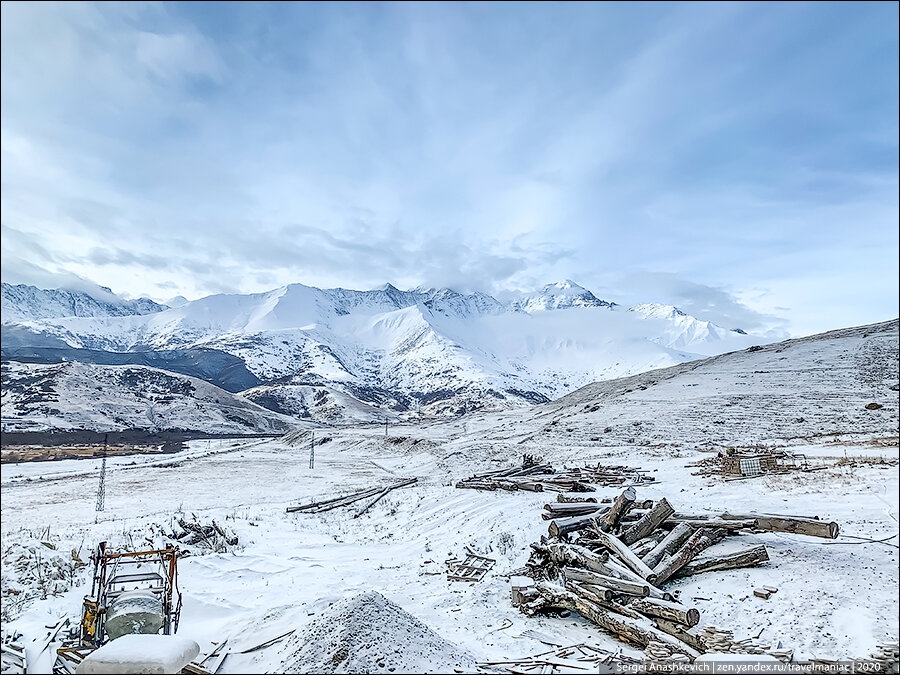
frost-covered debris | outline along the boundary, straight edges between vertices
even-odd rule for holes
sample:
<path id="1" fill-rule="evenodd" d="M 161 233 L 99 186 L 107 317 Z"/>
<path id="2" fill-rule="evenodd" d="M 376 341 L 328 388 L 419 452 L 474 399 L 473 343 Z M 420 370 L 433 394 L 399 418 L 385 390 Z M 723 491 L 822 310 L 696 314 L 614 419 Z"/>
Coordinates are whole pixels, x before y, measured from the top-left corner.
<path id="1" fill-rule="evenodd" d="M 177 543 L 181 555 L 195 553 L 211 552 L 222 553 L 234 550 L 238 546 L 239 540 L 238 536 L 229 528 L 220 524 L 213 520 L 208 524 L 197 522 L 196 518 L 189 520 L 179 517 L 176 522 L 170 537 Z"/>
<path id="2" fill-rule="evenodd" d="M 68 549 L 61 545 L 55 537 L 37 538 L 27 535 L 10 543 L 4 543 L 0 559 L 2 566 L 0 577 L 0 596 L 2 600 L 2 617 L 4 621 L 12 620 L 36 600 L 43 600 L 63 594 L 79 581 L 80 571 L 87 566 L 82 559 L 82 553 L 74 548 Z"/>
<path id="3" fill-rule="evenodd" d="M 358 673 L 431 673 L 459 671 L 474 672 L 475 660 L 471 654 L 446 640 L 424 623 L 378 592 L 366 592 L 336 603 L 314 618 L 298 633 L 288 639 L 278 654 L 285 672 Z"/>

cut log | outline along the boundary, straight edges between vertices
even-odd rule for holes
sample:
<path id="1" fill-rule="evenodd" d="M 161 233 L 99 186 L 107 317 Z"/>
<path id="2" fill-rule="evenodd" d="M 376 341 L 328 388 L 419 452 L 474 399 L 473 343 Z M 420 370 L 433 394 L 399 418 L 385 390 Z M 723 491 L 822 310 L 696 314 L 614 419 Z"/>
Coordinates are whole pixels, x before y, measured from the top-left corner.
<path id="1" fill-rule="evenodd" d="M 379 493 L 367 504 L 353 516 L 354 519 L 359 517 L 368 511 L 373 506 L 391 491 L 395 489 L 413 484 L 417 482 L 418 478 L 412 478 L 386 487 Z"/>
<path id="2" fill-rule="evenodd" d="M 840 529 L 837 523 L 818 520 L 786 517 L 775 517 L 759 516 L 755 518 L 755 528 L 764 531 L 784 532 L 831 539 L 836 539 L 839 535 Z"/>
<path id="3" fill-rule="evenodd" d="M 644 562 L 652 569 L 662 560 L 665 555 L 670 554 L 677 550 L 692 534 L 694 530 L 691 526 L 685 523 L 680 523 L 668 533 L 662 541 L 643 558 Z"/>
<path id="4" fill-rule="evenodd" d="M 630 526 L 620 534 L 620 538 L 627 546 L 648 535 L 665 520 L 674 513 L 674 510 L 665 498 L 661 498 L 650 511 L 639 520 Z"/>
<path id="5" fill-rule="evenodd" d="M 329 510 L 343 506 L 376 494 L 383 488 L 371 488 L 356 493 L 318 502 L 286 508 L 286 512 L 290 513 L 299 512 L 314 512 L 316 513 Z M 183 528 L 188 529 L 189 525 L 179 521 Z"/>
<path id="6" fill-rule="evenodd" d="M 597 499 L 594 497 L 584 497 L 576 494 L 564 493 L 557 493 L 557 501 L 561 503 L 597 503 Z"/>
<path id="7" fill-rule="evenodd" d="M 643 615 L 614 601 L 616 594 L 611 590 L 597 586 L 577 582 L 570 580 L 566 580 L 565 587 L 572 592 L 581 597 L 586 599 L 614 612 L 637 619 L 643 618 Z"/>
<path id="8" fill-rule="evenodd" d="M 647 597 L 650 593 L 650 588 L 646 583 L 640 584 L 615 577 L 601 574 L 588 570 L 583 570 L 567 567 L 561 570 L 565 578 L 609 589 L 617 593 L 638 597 Z"/>
<path id="9" fill-rule="evenodd" d="M 611 558 L 604 563 L 607 568 L 609 575 L 639 584 L 646 584 L 650 589 L 649 597 L 666 600 L 670 601 L 674 599 L 671 593 L 662 590 L 656 586 L 643 579 L 624 565 Z"/>
<path id="10" fill-rule="evenodd" d="M 549 503 L 544 505 L 544 510 L 560 517 L 568 517 L 593 513 L 606 509 L 607 507 L 594 503 Z"/>
<path id="11" fill-rule="evenodd" d="M 657 618 L 653 620 L 658 629 L 682 641 L 700 652 L 706 652 L 707 646 L 696 628 L 688 628 L 682 625 L 661 618 Z"/>
<path id="12" fill-rule="evenodd" d="M 710 556 L 699 558 L 687 564 L 673 576 L 684 577 L 705 572 L 748 567 L 757 565 L 768 561 L 769 557 L 765 546 L 761 545 L 726 555 Z"/>
<path id="13" fill-rule="evenodd" d="M 516 485 L 519 490 L 537 492 L 543 492 L 544 488 L 542 483 L 531 480 L 527 478 L 515 478 L 513 479 L 509 479 L 510 482 Z"/>
<path id="14" fill-rule="evenodd" d="M 656 531 L 632 544 L 630 547 L 634 554 L 643 559 L 667 534 L 663 529 L 657 529 Z"/>
<path id="15" fill-rule="evenodd" d="M 649 567 L 622 542 L 616 536 L 607 532 L 599 531 L 597 533 L 598 541 L 606 548 L 619 556 L 623 563 L 643 579 L 654 584 L 655 578 L 653 570 Z"/>
<path id="16" fill-rule="evenodd" d="M 702 551 L 713 543 L 713 539 L 707 535 L 705 528 L 701 528 L 688 539 L 676 553 L 666 559 L 653 569 L 656 579 L 656 584 L 660 585 L 664 583 Z"/>
<path id="17" fill-rule="evenodd" d="M 605 564 L 609 557 L 606 551 L 595 552 L 579 545 L 560 542 L 550 542 L 544 546 L 538 545 L 537 550 L 544 551 L 558 567 L 571 566 L 579 567 L 603 574 L 607 572 Z"/>
<path id="18" fill-rule="evenodd" d="M 565 587 L 572 592 L 588 600 L 604 606 L 611 603 L 616 594 L 615 592 L 607 588 L 598 586 L 581 583 L 567 577 L 564 581 Z"/>
<path id="19" fill-rule="evenodd" d="M 696 608 L 688 608 L 678 603 L 650 598 L 644 598 L 632 601 L 628 607 L 647 616 L 669 620 L 690 627 L 695 626 L 699 623 L 700 613 Z"/>
<path id="20" fill-rule="evenodd" d="M 598 519 L 598 525 L 600 530 L 605 531 L 611 531 L 615 529 L 620 519 L 624 514 L 634 503 L 636 499 L 636 493 L 634 489 L 630 487 L 627 488 L 619 495 L 605 515 Z"/>
<path id="21" fill-rule="evenodd" d="M 536 586 L 546 605 L 577 612 L 607 632 L 628 643 L 644 648 L 652 641 L 663 642 L 679 653 L 683 653 L 693 659 L 699 656 L 699 652 L 683 642 L 639 620 L 624 616 L 617 616 L 596 604 L 580 598 L 573 593 L 557 585 L 546 582 L 538 582 Z"/>
<path id="22" fill-rule="evenodd" d="M 581 516 L 576 516 L 568 518 L 555 518 L 549 522 L 548 532 L 551 537 L 557 538 L 572 532 L 578 531 L 586 528 L 594 522 L 596 517 L 594 513 Z"/>
<path id="23" fill-rule="evenodd" d="M 666 524 L 676 526 L 683 523 L 690 525 L 695 528 L 703 527 L 712 528 L 720 528 L 728 531 L 751 530 L 756 528 L 756 521 L 752 519 L 732 519 L 710 518 L 694 519 L 696 518 L 679 518 L 677 515 L 670 518 Z"/>

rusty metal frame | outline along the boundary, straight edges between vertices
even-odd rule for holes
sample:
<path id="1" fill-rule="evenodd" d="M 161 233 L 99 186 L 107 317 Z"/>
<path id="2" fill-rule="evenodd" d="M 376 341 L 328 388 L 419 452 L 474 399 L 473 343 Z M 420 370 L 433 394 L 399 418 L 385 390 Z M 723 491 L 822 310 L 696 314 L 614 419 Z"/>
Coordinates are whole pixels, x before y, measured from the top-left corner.
<path id="1" fill-rule="evenodd" d="M 177 585 L 177 551 L 171 543 L 163 549 L 115 553 L 107 551 L 107 542 L 101 542 L 92 556 L 94 567 L 91 595 L 84 599 L 80 632 L 81 645 L 99 646 L 105 642 L 105 616 L 110 603 L 124 591 L 126 584 L 152 582 L 158 583 L 145 589 L 161 597 L 164 616 L 163 634 L 169 635 L 177 631 L 182 603 L 182 597 Z M 121 566 L 158 564 L 157 572 L 128 575 L 116 575 Z"/>

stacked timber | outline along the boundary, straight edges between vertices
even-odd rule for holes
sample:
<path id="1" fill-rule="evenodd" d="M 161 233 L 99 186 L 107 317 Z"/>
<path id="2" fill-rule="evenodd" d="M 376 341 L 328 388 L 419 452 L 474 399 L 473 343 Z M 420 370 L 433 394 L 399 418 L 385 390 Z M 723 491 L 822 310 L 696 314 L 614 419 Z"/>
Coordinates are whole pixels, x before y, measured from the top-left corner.
<path id="1" fill-rule="evenodd" d="M 622 465 L 597 465 L 556 470 L 549 464 L 544 464 L 527 455 L 521 466 L 496 470 L 472 476 L 457 483 L 456 488 L 486 490 L 490 491 L 501 490 L 511 491 L 522 490 L 539 492 L 552 491 L 560 493 L 583 493 L 595 491 L 598 485 L 604 487 L 652 482 L 654 479 L 639 469 Z M 570 496 L 559 501 L 576 501 Z"/>
<path id="2" fill-rule="evenodd" d="M 731 633 L 711 627 L 699 630 L 700 611 L 676 600 L 677 592 L 666 591 L 666 585 L 674 579 L 717 571 L 761 565 L 770 560 L 765 546 L 758 545 L 723 554 L 707 552 L 723 539 L 747 532 L 784 532 L 835 539 L 839 531 L 838 524 L 806 516 L 755 514 L 686 515 L 677 513 L 667 499 L 639 500 L 633 487 L 627 487 L 615 499 L 593 502 L 562 500 L 545 504 L 541 517 L 548 521 L 548 535 L 532 545 L 524 573 L 535 581 L 532 586 L 518 586 L 513 595 L 514 604 L 528 617 L 544 611 L 569 610 L 580 614 L 614 636 L 664 659 L 687 660 L 709 651 L 755 654 L 765 649 L 749 640 L 735 641 Z"/>

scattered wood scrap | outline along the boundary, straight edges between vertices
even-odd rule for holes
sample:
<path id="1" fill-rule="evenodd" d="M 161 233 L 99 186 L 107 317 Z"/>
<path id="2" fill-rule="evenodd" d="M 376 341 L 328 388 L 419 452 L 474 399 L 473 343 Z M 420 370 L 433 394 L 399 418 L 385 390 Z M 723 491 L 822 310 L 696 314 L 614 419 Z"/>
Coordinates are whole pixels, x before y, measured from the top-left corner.
<path id="1" fill-rule="evenodd" d="M 181 673 L 189 673 L 193 675 L 213 675 L 218 671 L 225 659 L 231 653 L 224 649 L 228 641 L 227 639 L 216 644 L 213 649 L 205 655 L 199 657 L 183 668 Z"/>
<path id="2" fill-rule="evenodd" d="M 476 553 L 466 547 L 466 555 L 464 559 L 452 558 L 446 561 L 447 568 L 447 576 L 448 580 L 456 581 L 477 582 L 484 578 L 485 574 L 494 566 L 496 560 Z"/>
<path id="3" fill-rule="evenodd" d="M 267 647 L 287 637 L 295 632 L 295 628 L 280 635 L 265 641 L 254 646 L 239 652 L 241 654 L 245 654 L 254 652 Z"/>
<path id="4" fill-rule="evenodd" d="M 9 642 L 5 641 L 0 645 L 0 664 L 2 664 L 2 672 L 19 673 L 23 674 L 27 672 L 27 659 L 24 646 L 10 640 Z"/>
<path id="5" fill-rule="evenodd" d="M 679 514 L 665 498 L 655 502 L 638 500 L 630 486 L 608 504 L 581 502 L 547 503 L 541 515 L 548 520 L 548 536 L 531 545 L 532 552 L 523 573 L 534 581 L 530 586 L 518 582 L 511 592 L 512 602 L 528 617 L 542 612 L 566 610 L 578 613 L 622 641 L 644 649 L 647 657 L 679 662 L 693 659 L 704 652 L 761 653 L 766 648 L 750 640 L 734 641 L 730 633 L 709 627 L 699 631 L 700 610 L 682 604 L 664 586 L 672 579 L 715 571 L 760 565 L 770 560 L 765 546 L 755 546 L 726 554 L 699 556 L 725 538 L 745 532 L 785 532 L 832 539 L 838 537 L 839 525 L 813 517 L 766 514 Z M 757 596 L 768 598 L 778 588 L 763 585 L 754 591 Z"/>
<path id="6" fill-rule="evenodd" d="M 543 464 L 527 455 L 521 466 L 496 470 L 472 476 L 457 483 L 456 488 L 494 491 L 499 490 L 514 491 L 521 490 L 538 492 L 551 491 L 562 493 L 582 493 L 596 491 L 595 485 L 604 486 L 615 486 L 627 483 L 638 484 L 655 480 L 639 469 L 622 465 L 603 465 L 569 468 L 557 471 L 550 464 Z"/>
<path id="7" fill-rule="evenodd" d="M 378 501 L 392 490 L 414 484 L 419 478 L 410 478 L 382 488 L 371 488 L 348 495 L 298 506 L 293 506 L 286 509 L 286 513 L 319 513 L 329 511 L 333 509 L 349 505 L 370 497 L 375 498 L 353 516 L 358 517 L 366 512 Z"/>
<path id="8" fill-rule="evenodd" d="M 783 474 L 793 471 L 812 471 L 806 456 L 781 449 L 765 448 L 756 448 L 737 450 L 729 448 L 727 452 L 720 452 L 715 456 L 706 458 L 694 464 L 700 469 L 692 475 L 715 476 L 724 476 L 726 480 L 738 480 L 752 478 L 764 475 Z"/>
<path id="9" fill-rule="evenodd" d="M 639 665 L 641 661 L 590 645 L 582 643 L 559 648 L 531 656 L 507 660 L 478 663 L 480 669 L 490 672 L 504 672 L 516 674 L 522 673 L 557 674 L 582 673 L 598 672 L 598 665 L 617 663 Z M 613 672 L 603 670 L 600 672 Z"/>
<path id="10" fill-rule="evenodd" d="M 208 549 L 214 552 L 227 552 L 237 545 L 239 540 L 236 534 L 228 528 L 212 520 L 210 524 L 199 523 L 195 518 L 192 522 L 179 517 L 171 537 L 179 542 L 180 546 L 190 546 Z"/>

